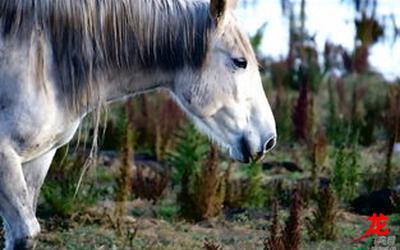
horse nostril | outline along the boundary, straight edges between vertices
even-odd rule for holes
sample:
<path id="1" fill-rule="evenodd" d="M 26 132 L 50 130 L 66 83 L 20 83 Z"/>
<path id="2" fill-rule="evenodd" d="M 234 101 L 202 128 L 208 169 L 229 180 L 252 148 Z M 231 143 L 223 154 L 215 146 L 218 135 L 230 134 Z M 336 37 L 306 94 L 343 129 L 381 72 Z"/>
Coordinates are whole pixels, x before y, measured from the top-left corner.
<path id="1" fill-rule="evenodd" d="M 264 147 L 265 151 L 269 151 L 270 150 L 275 146 L 276 139 L 277 138 L 273 137 L 272 138 L 268 140 Z"/>
<path id="2" fill-rule="evenodd" d="M 240 141 L 240 144 L 243 157 L 243 162 L 248 163 L 249 163 L 252 158 L 251 151 L 249 143 L 246 139 L 245 137 L 242 137 Z"/>

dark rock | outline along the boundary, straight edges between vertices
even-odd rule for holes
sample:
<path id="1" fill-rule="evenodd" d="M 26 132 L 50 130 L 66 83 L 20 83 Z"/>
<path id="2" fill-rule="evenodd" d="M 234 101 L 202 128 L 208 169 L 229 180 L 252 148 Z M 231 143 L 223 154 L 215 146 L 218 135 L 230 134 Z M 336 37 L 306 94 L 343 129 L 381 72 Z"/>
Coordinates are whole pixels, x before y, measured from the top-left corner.
<path id="1" fill-rule="evenodd" d="M 226 219 L 231 220 L 232 220 L 238 217 L 236 216 L 242 215 L 251 220 L 268 220 L 272 217 L 271 216 L 270 212 L 263 211 L 263 210 L 247 208 L 229 208 L 224 210 L 224 212 Z"/>
<path id="2" fill-rule="evenodd" d="M 393 197 L 400 194 L 395 191 L 395 190 L 386 188 L 373 192 L 369 194 L 359 196 L 350 203 L 354 212 L 363 215 L 371 215 L 376 212 L 377 214 L 382 213 L 385 215 L 389 215 L 390 214 L 395 213 L 395 209 L 396 205 L 394 202 Z"/>
<path id="3" fill-rule="evenodd" d="M 290 172 L 303 172 L 303 171 L 296 163 L 290 162 L 277 162 L 273 161 L 275 162 L 264 162 L 263 165 L 263 170 L 271 170 L 277 168 L 281 168 L 285 169 Z"/>

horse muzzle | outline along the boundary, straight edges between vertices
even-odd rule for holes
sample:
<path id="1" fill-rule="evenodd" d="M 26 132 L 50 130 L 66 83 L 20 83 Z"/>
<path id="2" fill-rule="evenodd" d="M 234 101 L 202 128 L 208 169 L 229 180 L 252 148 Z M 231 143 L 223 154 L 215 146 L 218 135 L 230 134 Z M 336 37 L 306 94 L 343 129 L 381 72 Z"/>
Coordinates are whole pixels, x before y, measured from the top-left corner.
<path id="1" fill-rule="evenodd" d="M 258 161 L 262 159 L 266 153 L 273 149 L 275 147 L 277 140 L 277 136 L 274 132 L 274 134 L 268 136 L 266 140 L 259 140 L 261 141 L 261 145 L 260 146 L 254 145 L 253 140 L 249 139 L 248 137 L 244 136 L 240 139 L 240 143 L 239 143 L 242 156 L 242 160 L 240 160 L 244 163 L 248 163 L 252 161 Z"/>

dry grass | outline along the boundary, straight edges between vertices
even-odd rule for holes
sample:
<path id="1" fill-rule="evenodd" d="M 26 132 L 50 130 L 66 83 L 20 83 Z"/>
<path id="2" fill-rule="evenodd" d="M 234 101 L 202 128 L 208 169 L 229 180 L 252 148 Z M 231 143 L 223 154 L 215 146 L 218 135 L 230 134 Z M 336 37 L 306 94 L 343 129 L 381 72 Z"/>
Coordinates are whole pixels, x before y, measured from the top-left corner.
<path id="1" fill-rule="evenodd" d="M 223 250 L 223 247 L 219 244 L 206 238 L 204 242 L 204 249 L 207 250 Z"/>
<path id="2" fill-rule="evenodd" d="M 146 215 L 136 219 L 131 216 L 125 216 L 124 221 L 126 236 L 122 237 L 117 234 L 110 216 L 113 211 L 113 205 L 110 201 L 83 212 L 68 223 L 67 229 L 60 227 L 60 222 L 51 220 L 41 221 L 43 232 L 39 238 L 38 249 L 44 250 L 61 249 L 74 249 L 78 250 L 91 249 L 126 249 L 184 250 L 190 249 L 197 250 L 204 250 L 205 240 L 216 245 L 223 246 L 223 250 L 244 250 L 263 249 L 263 241 L 266 237 L 264 228 L 270 225 L 270 221 L 248 220 L 211 221 L 207 223 L 193 224 L 182 221 L 173 223 L 158 219 L 152 218 Z M 341 212 L 337 219 L 341 237 L 336 241 L 311 242 L 305 233 L 302 234 L 302 242 L 301 249 L 356 249 L 367 244 L 367 241 L 352 244 L 352 239 L 358 237 L 368 229 L 369 224 L 366 217 L 345 212 Z M 130 211 L 141 208 L 145 210 L 153 210 L 153 204 L 140 201 L 135 201 L 128 204 Z M 392 218 L 389 226 L 391 231 L 395 232 L 400 230 L 400 225 L 393 223 L 398 219 Z M 286 218 L 288 212 L 286 209 L 280 209 L 280 213 Z M 312 210 L 306 210 L 304 214 L 309 214 Z"/>

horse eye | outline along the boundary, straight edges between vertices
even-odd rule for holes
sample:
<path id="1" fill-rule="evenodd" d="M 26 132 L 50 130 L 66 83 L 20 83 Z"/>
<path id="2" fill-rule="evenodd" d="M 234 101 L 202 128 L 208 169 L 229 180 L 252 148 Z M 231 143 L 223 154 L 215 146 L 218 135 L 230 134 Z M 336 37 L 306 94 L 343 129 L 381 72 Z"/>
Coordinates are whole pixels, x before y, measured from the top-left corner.
<path id="1" fill-rule="evenodd" d="M 247 68 L 247 64 L 248 64 L 246 59 L 242 57 L 243 58 L 232 58 L 234 65 L 239 68 L 245 69 Z"/>

